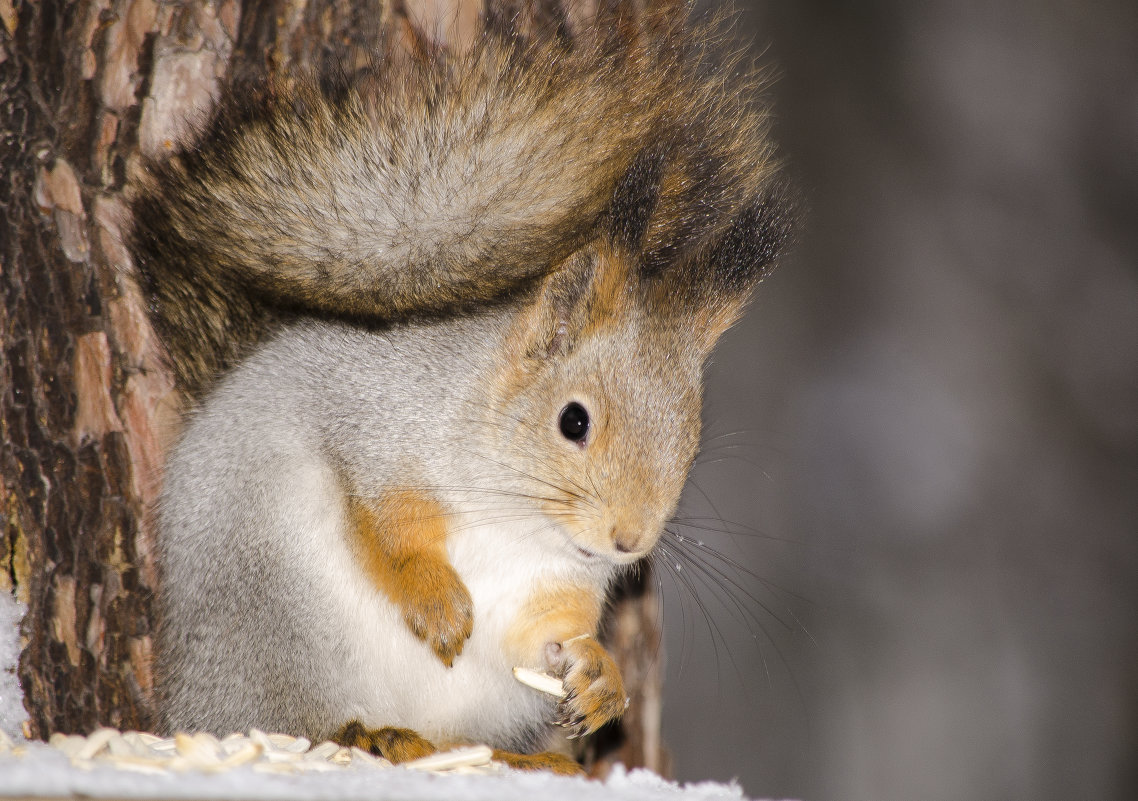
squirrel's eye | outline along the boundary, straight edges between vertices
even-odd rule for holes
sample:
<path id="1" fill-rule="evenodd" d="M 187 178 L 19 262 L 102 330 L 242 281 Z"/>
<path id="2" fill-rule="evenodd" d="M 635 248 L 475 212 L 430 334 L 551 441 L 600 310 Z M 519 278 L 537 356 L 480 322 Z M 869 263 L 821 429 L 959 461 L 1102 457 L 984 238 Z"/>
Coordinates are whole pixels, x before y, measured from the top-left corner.
<path id="1" fill-rule="evenodd" d="M 578 403 L 572 402 L 565 406 L 561 412 L 559 420 L 559 427 L 562 434 L 571 441 L 580 442 L 584 440 L 588 432 L 590 421 L 588 413 L 584 407 Z"/>

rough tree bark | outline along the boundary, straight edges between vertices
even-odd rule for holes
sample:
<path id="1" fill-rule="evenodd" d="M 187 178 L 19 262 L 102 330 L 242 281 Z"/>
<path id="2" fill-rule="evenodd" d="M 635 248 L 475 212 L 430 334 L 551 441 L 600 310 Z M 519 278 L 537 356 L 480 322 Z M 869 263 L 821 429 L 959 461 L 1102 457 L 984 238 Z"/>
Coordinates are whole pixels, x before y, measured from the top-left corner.
<path id="1" fill-rule="evenodd" d="M 5 528 L 0 543 L 0 587 L 28 603 L 19 673 L 33 736 L 43 738 L 56 731 L 85 733 L 100 725 L 146 729 L 153 719 L 150 670 L 156 576 L 147 514 L 160 484 L 164 449 L 177 434 L 179 402 L 130 274 L 130 260 L 119 242 L 125 211 L 122 192 L 141 155 L 162 154 L 180 128 L 207 108 L 227 72 L 246 77 L 325 59 L 363 58 L 395 15 L 449 21 L 436 29 L 459 39 L 469 35 L 480 8 L 468 0 L 423 0 L 422 8 L 384 7 L 376 0 L 274 0 L 248 4 L 233 0 L 41 0 L 0 0 L 0 242 L 0 465 Z M 647 580 L 623 593 L 606 626 L 634 699 L 623 729 L 607 732 L 580 751 L 594 773 L 604 773 L 613 760 L 665 769 L 659 734 L 660 676 L 657 602 Z"/>

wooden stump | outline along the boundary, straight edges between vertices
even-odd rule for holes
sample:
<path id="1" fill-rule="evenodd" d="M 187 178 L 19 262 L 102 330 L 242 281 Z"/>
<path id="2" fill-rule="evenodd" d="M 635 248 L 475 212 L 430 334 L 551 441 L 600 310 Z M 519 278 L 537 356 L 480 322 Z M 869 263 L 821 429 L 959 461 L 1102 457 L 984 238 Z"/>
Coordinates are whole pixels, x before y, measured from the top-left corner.
<path id="1" fill-rule="evenodd" d="M 153 722 L 150 663 L 156 582 L 148 514 L 160 485 L 164 450 L 177 434 L 180 401 L 130 275 L 132 267 L 119 238 L 126 217 L 122 192 L 142 153 L 156 157 L 168 150 L 178 131 L 206 110 L 227 73 L 243 78 L 329 59 L 359 61 L 385 37 L 399 37 L 401 13 L 421 22 L 436 14 L 448 24 L 429 29 L 460 39 L 471 36 L 480 7 L 466 0 L 385 8 L 377 2 L 274 0 L 270 2 L 118 0 L 87 2 L 0 0 L 0 205 L 4 213 L 0 227 L 0 501 L 6 525 L 0 544 L 0 585 L 28 603 L 19 673 L 33 736 L 43 738 L 56 731 L 86 733 L 100 725 L 145 729 Z M 633 701 L 624 725 L 589 744 L 583 756 L 597 773 L 614 759 L 661 770 L 659 632 L 654 594 L 642 588 L 624 592 L 607 624 L 607 637 L 623 669 Z"/>

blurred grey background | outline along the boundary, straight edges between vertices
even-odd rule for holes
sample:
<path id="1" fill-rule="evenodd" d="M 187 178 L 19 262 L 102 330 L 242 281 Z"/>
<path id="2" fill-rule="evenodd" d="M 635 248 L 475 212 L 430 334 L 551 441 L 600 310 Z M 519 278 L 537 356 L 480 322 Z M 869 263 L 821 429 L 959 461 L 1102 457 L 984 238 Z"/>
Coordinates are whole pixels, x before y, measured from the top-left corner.
<path id="1" fill-rule="evenodd" d="M 705 454 L 685 497 L 675 569 L 660 572 L 668 623 L 665 731 L 680 779 L 738 777 L 749 795 L 823 800 L 1134 799 L 1138 793 L 1138 2 L 753 1 L 736 24 L 782 72 L 774 88 L 777 136 L 813 207 L 801 248 L 761 289 L 748 316 L 724 341 L 709 372 Z"/>

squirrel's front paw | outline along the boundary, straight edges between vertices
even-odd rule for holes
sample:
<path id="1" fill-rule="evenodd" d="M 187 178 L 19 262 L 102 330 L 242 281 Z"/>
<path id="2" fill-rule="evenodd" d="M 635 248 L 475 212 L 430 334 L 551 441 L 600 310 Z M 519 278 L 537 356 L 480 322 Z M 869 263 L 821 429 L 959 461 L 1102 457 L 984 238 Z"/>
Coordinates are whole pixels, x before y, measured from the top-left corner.
<path id="1" fill-rule="evenodd" d="M 628 704 L 621 675 L 615 662 L 605 649 L 590 636 L 582 635 L 548 647 L 547 658 L 551 667 L 562 674 L 566 695 L 559 705 L 557 725 L 570 729 L 570 739 L 591 733 L 607 723 L 620 717 Z"/>
<path id="2" fill-rule="evenodd" d="M 447 563 L 425 560 L 413 560 L 399 571 L 404 586 L 403 609 L 405 623 L 413 633 L 430 647 L 447 667 L 451 667 L 473 631 L 473 603 L 469 592 L 454 569 Z"/>

